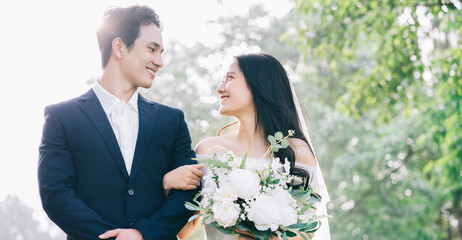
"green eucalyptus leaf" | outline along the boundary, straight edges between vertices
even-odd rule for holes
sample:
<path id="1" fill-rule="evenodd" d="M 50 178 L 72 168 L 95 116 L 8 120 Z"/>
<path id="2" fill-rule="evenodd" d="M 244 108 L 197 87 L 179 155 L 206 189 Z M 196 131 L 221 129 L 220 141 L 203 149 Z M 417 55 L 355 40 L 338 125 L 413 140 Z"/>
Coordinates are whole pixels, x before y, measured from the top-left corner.
<path id="1" fill-rule="evenodd" d="M 185 204 L 184 204 L 187 209 L 192 211 L 196 211 L 200 210 L 199 206 L 197 206 L 189 202 L 185 202 Z"/>
<path id="2" fill-rule="evenodd" d="M 278 140 L 278 141 L 282 139 L 283 137 L 283 136 L 282 132 L 276 132 L 275 135 L 276 140 Z"/>
<path id="3" fill-rule="evenodd" d="M 193 160 L 194 160 L 206 163 L 210 165 L 215 166 L 219 168 L 224 168 L 230 170 L 232 169 L 228 164 L 219 160 L 215 159 L 203 159 L 193 158 Z"/>
<path id="4" fill-rule="evenodd" d="M 297 224 L 292 224 L 292 225 L 285 227 L 291 229 L 297 229 L 304 228 L 309 224 L 307 223 L 295 223 Z"/>
<path id="5" fill-rule="evenodd" d="M 201 214 L 196 214 L 192 216 L 188 219 L 188 223 L 189 222 L 201 216 Z"/>
<path id="6" fill-rule="evenodd" d="M 278 184 L 280 181 L 280 179 L 274 179 L 270 181 L 269 180 L 268 184 Z"/>
<path id="7" fill-rule="evenodd" d="M 268 138 L 269 142 L 270 140 L 271 145 L 275 145 L 277 141 L 276 138 L 271 135 L 269 135 Z"/>
<path id="8" fill-rule="evenodd" d="M 206 220 L 211 217 L 209 216 L 211 215 L 207 215 L 207 216 L 202 218 L 201 223 L 201 225 L 204 225 Z"/>
<path id="9" fill-rule="evenodd" d="M 246 225 L 244 221 L 240 221 L 236 226 L 239 230 L 244 231 L 250 231 L 250 228 Z"/>
<path id="10" fill-rule="evenodd" d="M 314 232 L 321 226 L 321 222 L 317 220 L 315 221 L 313 221 L 309 223 L 302 229 L 300 229 L 300 231 L 305 232 Z"/>
<path id="11" fill-rule="evenodd" d="M 304 240 L 308 240 L 305 235 L 306 234 L 301 233 L 303 232 L 297 231 L 298 235 L 302 237 Z M 311 237 L 310 238 L 311 240 Z"/>
<path id="12" fill-rule="evenodd" d="M 255 228 L 251 228 L 253 229 L 250 229 L 250 232 L 258 238 L 256 239 L 269 239 L 271 235 L 271 231 L 270 230 L 264 231 L 260 231 Z"/>
<path id="13" fill-rule="evenodd" d="M 288 237 L 293 237 L 297 236 L 297 234 L 291 231 L 288 230 L 285 232 Z"/>

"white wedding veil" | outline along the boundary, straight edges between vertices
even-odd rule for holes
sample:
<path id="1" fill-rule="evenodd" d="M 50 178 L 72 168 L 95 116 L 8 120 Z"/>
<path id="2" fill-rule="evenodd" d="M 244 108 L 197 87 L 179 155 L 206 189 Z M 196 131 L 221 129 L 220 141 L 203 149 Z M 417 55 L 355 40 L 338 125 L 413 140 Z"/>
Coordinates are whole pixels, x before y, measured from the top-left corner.
<path id="1" fill-rule="evenodd" d="M 316 172 L 313 176 L 316 178 L 317 186 L 313 186 L 313 190 L 320 195 L 322 199 L 319 205 L 318 203 L 316 214 L 321 216 L 327 216 L 327 209 L 326 205 L 330 200 L 330 199 L 320 167 L 319 161 L 318 160 L 312 143 L 310 137 L 302 109 L 297 97 L 293 84 L 290 80 L 290 85 L 293 96 L 294 103 L 296 107 L 297 113 L 301 126 L 304 135 L 307 140 L 310 147 L 316 160 Z M 325 240 L 331 240 L 328 218 L 324 217 L 321 220 L 321 226 L 315 233 L 314 239 Z"/>

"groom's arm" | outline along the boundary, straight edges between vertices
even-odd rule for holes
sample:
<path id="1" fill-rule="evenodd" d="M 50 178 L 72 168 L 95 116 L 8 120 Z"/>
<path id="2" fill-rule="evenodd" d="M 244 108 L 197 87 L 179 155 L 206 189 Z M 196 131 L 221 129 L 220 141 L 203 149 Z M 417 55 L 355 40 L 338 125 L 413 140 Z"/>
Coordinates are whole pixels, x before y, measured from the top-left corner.
<path id="1" fill-rule="evenodd" d="M 48 106 L 45 110 L 45 122 L 43 128 L 42 138 L 39 150 L 38 178 L 40 194 L 42 201 L 43 208 L 51 220 L 57 224 L 65 233 L 75 239 L 97 239 L 99 235 L 110 229 L 117 228 L 113 225 L 104 220 L 81 200 L 75 193 L 73 186 L 73 182 L 75 178 L 72 158 L 66 138 L 66 133 L 55 111 Z"/>
<path id="2" fill-rule="evenodd" d="M 171 190 L 168 198 L 164 201 L 163 205 L 150 216 L 139 221 L 139 222 L 133 226 L 140 231 L 146 240 L 159 240 L 170 239 L 178 233 L 186 223 L 188 219 L 194 212 L 186 209 L 184 205 L 184 201 L 191 201 L 200 189 L 200 186 L 194 190 L 185 191 L 179 190 Z M 171 168 L 174 169 L 181 165 L 194 164 L 196 163 L 190 159 L 195 157 L 194 151 L 191 148 L 191 138 L 185 121 L 183 112 L 179 111 L 179 115 L 180 119 L 174 147 L 173 147 Z"/>

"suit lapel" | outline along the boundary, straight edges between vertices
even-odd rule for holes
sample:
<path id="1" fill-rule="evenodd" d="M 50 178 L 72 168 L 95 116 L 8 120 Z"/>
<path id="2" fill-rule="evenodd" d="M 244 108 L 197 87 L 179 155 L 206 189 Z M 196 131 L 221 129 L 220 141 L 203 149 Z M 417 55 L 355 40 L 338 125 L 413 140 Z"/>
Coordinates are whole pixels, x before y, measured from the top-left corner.
<path id="1" fill-rule="evenodd" d="M 80 99 L 82 103 L 80 107 L 94 125 L 100 135 L 103 139 L 109 151 L 113 158 L 116 162 L 120 170 L 124 177 L 128 180 L 129 178 L 125 165 L 125 163 L 118 144 L 115 135 L 107 117 L 97 97 L 91 88 L 87 93 L 81 96 Z"/>
<path id="2" fill-rule="evenodd" d="M 154 103 L 150 102 L 143 98 L 140 93 L 138 100 L 139 122 L 139 127 L 138 136 L 134 156 L 133 163 L 130 176 L 130 179 L 134 179 L 138 169 L 141 164 L 152 135 L 157 114 L 157 109 Z"/>

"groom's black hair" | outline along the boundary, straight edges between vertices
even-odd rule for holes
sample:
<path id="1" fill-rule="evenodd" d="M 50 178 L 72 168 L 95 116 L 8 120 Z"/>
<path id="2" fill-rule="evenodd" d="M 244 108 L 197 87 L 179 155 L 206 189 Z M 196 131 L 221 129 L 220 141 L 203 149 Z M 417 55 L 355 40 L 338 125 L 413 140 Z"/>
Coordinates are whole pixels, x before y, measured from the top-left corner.
<path id="1" fill-rule="evenodd" d="M 274 57 L 265 53 L 255 53 L 253 54 L 247 54 L 236 56 L 239 67 L 243 74 L 248 87 L 251 91 L 255 108 L 255 120 L 256 124 L 255 129 L 255 133 L 259 128 L 263 129 L 265 139 L 279 131 L 285 134 L 290 130 L 296 130 L 292 138 L 297 138 L 302 140 L 308 144 L 306 137 L 304 136 L 294 101 L 293 94 L 288 75 L 281 63 Z M 275 153 L 275 156 L 279 158 L 282 164 L 287 157 L 290 164 L 290 174 L 301 177 L 305 182 L 300 184 L 293 183 L 293 188 L 301 187 L 306 188 L 309 181 L 309 175 L 305 170 L 295 167 L 295 153 L 290 146 Z"/>
<path id="2" fill-rule="evenodd" d="M 97 36 L 102 62 L 102 68 L 105 68 L 109 60 L 112 49 L 112 41 L 118 37 L 124 42 L 129 50 L 133 47 L 134 42 L 138 38 L 140 26 L 146 26 L 154 23 L 159 29 L 163 28 L 158 16 L 152 8 L 146 6 L 134 5 L 126 8 L 114 7 L 106 10 L 103 16 L 103 21 L 97 31 Z"/>

